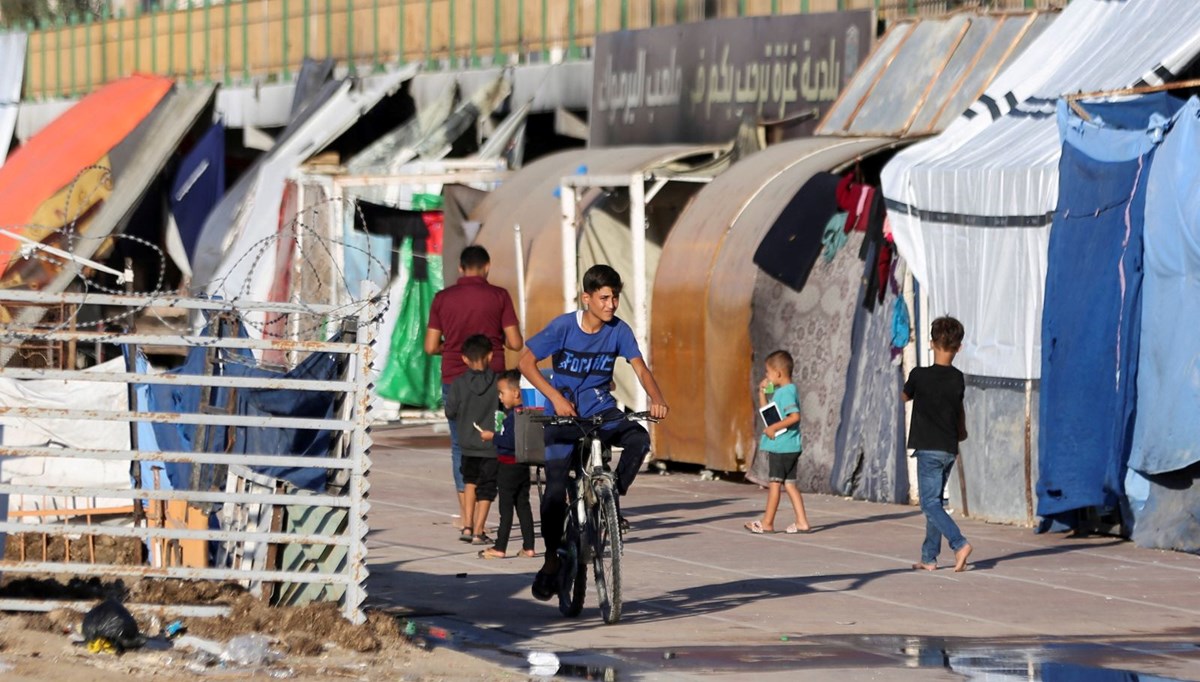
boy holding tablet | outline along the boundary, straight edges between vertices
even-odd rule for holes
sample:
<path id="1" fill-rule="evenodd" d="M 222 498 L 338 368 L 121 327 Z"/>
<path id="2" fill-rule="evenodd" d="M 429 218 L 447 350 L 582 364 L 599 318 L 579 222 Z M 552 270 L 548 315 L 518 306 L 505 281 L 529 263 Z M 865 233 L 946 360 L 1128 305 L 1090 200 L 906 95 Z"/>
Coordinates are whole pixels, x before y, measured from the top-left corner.
<path id="1" fill-rule="evenodd" d="M 743 526 L 754 534 L 775 533 L 774 522 L 781 496 L 781 490 L 785 489 L 795 511 L 796 519 L 784 532 L 790 534 L 810 532 L 810 528 L 801 495 L 795 483 L 797 462 L 801 453 L 800 416 L 797 390 L 791 379 L 795 360 L 787 351 L 778 350 L 768 355 L 764 363 L 765 375 L 760 384 L 759 396 L 760 410 L 766 424 L 759 449 L 769 457 L 769 482 L 767 503 L 762 519 L 748 522 Z M 777 410 L 767 409 L 773 403 Z"/>

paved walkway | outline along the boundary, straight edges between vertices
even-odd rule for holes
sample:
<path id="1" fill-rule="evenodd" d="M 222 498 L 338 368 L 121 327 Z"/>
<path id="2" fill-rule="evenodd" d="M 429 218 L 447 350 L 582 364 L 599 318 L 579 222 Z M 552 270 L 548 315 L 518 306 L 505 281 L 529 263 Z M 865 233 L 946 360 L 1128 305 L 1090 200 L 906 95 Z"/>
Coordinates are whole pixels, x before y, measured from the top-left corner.
<path id="1" fill-rule="evenodd" d="M 980 672 L 1012 671 L 1020 679 L 1054 680 L 1057 672 L 1099 667 L 1155 674 L 1174 679 L 1200 680 L 1200 556 L 1142 549 L 1116 538 L 1037 535 L 1026 529 L 959 520 L 975 548 L 970 571 L 913 572 L 925 526 L 918 509 L 806 494 L 805 498 L 814 534 L 752 536 L 741 524 L 761 513 L 766 494 L 750 484 L 702 480 L 697 474 L 641 475 L 623 509 L 633 526 L 625 551 L 625 615 L 620 625 L 603 626 L 592 595 L 580 619 L 562 619 L 553 603 L 536 602 L 528 589 L 540 559 L 480 560 L 475 549 L 457 541 L 447 439 L 426 428 L 377 429 L 371 484 L 370 588 L 373 603 L 401 608 L 455 633 L 457 645 L 517 667 L 526 651 L 556 652 L 562 661 L 617 673 L 618 678 L 735 679 L 752 669 L 758 679 L 828 679 L 832 670 L 842 679 L 871 679 L 886 668 L 888 679 L 962 679 Z M 780 520 L 791 519 L 786 498 Z"/>

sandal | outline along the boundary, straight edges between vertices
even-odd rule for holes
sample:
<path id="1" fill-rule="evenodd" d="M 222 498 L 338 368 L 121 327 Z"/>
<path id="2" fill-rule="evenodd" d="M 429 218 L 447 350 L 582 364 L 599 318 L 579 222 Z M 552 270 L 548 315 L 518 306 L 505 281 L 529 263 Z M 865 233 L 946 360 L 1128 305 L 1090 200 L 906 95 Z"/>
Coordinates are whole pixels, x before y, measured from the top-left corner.
<path id="1" fill-rule="evenodd" d="M 790 524 L 784 532 L 787 534 L 806 534 L 811 532 L 811 527 L 808 529 L 800 529 L 795 523 Z"/>
<path id="2" fill-rule="evenodd" d="M 503 559 L 507 557 L 505 552 L 498 550 L 493 547 L 478 551 L 477 556 L 482 559 Z"/>
<path id="3" fill-rule="evenodd" d="M 536 550 L 532 549 L 523 549 L 519 552 L 519 556 L 527 558 L 535 558 L 537 555 Z"/>
<path id="4" fill-rule="evenodd" d="M 774 530 L 768 530 L 764 528 L 759 520 L 755 520 L 750 522 L 745 523 L 743 527 L 748 531 L 754 534 L 763 534 L 774 533 Z"/>
<path id="5" fill-rule="evenodd" d="M 473 537 L 472 529 L 468 527 L 460 528 L 460 533 L 459 540 L 463 542 L 470 543 Z"/>
<path id="6" fill-rule="evenodd" d="M 482 534 L 472 536 L 468 541 L 473 545 L 487 545 L 494 544 L 494 540 L 485 533 L 480 533 Z"/>

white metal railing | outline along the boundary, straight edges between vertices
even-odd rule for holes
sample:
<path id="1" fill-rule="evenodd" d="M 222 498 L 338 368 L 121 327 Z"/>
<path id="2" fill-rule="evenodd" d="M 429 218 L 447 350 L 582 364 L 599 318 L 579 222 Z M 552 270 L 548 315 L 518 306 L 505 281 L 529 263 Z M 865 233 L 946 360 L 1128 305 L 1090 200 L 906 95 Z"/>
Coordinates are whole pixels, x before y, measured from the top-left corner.
<path id="1" fill-rule="evenodd" d="M 126 422 L 134 434 L 138 423 L 195 425 L 199 428 L 278 428 L 329 431 L 330 450 L 312 456 L 297 452 L 232 454 L 202 451 L 151 451 L 136 448 L 136 437 L 125 443 L 0 445 L 0 473 L 7 458 L 32 457 L 66 459 L 77 463 L 118 461 L 131 463 L 131 485 L 58 485 L 51 479 L 30 483 L 0 483 L 0 496 L 130 499 L 135 507 L 178 500 L 221 507 L 221 529 L 167 527 L 150 523 L 144 514 L 135 514 L 126 525 L 74 522 L 34 523 L 0 519 L 0 533 L 35 533 L 53 537 L 87 536 L 140 539 L 145 542 L 221 542 L 232 566 L 130 565 L 98 562 L 0 561 L 0 573 L 116 577 L 155 577 L 193 580 L 338 585 L 345 617 L 362 623 L 366 576 L 367 495 L 371 440 L 367 430 L 370 393 L 369 367 L 382 304 L 378 297 L 341 306 L 70 293 L 59 294 L 0 290 L 0 306 L 104 306 L 107 315 L 116 307 L 131 316 L 154 305 L 225 314 L 268 313 L 302 316 L 314 321 L 312 325 L 284 325 L 293 331 L 309 328 L 308 336 L 319 336 L 337 320 L 355 337 L 350 339 L 213 337 L 183 329 L 160 334 L 99 332 L 83 324 L 43 326 L 39 329 L 0 328 L 0 347 L 16 347 L 32 341 L 55 341 L 90 348 L 97 342 L 134 349 L 140 345 L 179 349 L 202 348 L 214 357 L 231 350 L 285 351 L 293 361 L 310 353 L 331 353 L 344 357 L 344 373 L 330 381 L 274 376 L 222 376 L 219 372 L 197 375 L 78 370 L 66 368 L 0 367 L 0 379 L 21 382 L 38 379 L 129 385 L 128 396 L 138 384 L 194 387 L 200 391 L 284 390 L 329 392 L 336 408 L 330 418 L 247 415 L 215 409 L 196 412 L 142 411 L 135 405 L 97 405 L 92 409 L 13 404 L 0 398 L 0 423 L 41 423 L 51 433 L 56 422 Z M 228 467 L 230 482 L 222 481 L 208 490 L 160 489 L 134 488 L 132 473 L 143 461 Z M 345 532 L 334 535 L 283 530 L 278 523 L 261 528 L 244 522 L 246 506 L 280 515 L 288 508 L 347 510 Z M 232 474 L 263 466 L 323 469 L 337 483 L 324 493 L 299 490 L 277 479 L 272 487 L 241 488 L 232 484 L 234 477 L 264 478 L 257 474 Z M 285 544 L 345 547 L 345 561 L 303 570 L 283 570 L 265 559 L 262 547 Z M 253 554 L 254 561 L 238 561 Z"/>

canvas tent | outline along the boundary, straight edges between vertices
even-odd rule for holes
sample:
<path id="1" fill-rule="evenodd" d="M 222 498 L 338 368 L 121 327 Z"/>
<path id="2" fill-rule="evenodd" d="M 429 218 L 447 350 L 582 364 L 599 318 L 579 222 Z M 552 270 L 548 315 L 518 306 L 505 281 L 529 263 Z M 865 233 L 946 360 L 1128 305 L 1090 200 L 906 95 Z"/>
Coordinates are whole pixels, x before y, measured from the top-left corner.
<path id="1" fill-rule="evenodd" d="M 971 439 L 964 446 L 963 488 L 951 487 L 955 504 L 979 518 L 1020 523 L 1033 522 L 1033 472 L 1038 468 L 1038 384 L 1041 373 L 1043 300 L 1050 228 L 1058 202 L 1060 142 L 1054 116 L 1056 99 L 1070 93 L 1161 83 L 1184 74 L 1200 50 L 1200 6 L 1188 0 L 1145 0 L 1137 1 L 1075 0 L 1046 31 L 1004 70 L 973 106 L 938 137 L 900 152 L 884 169 L 881 179 L 897 243 L 928 301 L 925 307 L 931 315 L 953 313 L 969 330 L 957 364 L 968 376 L 967 409 Z"/>

